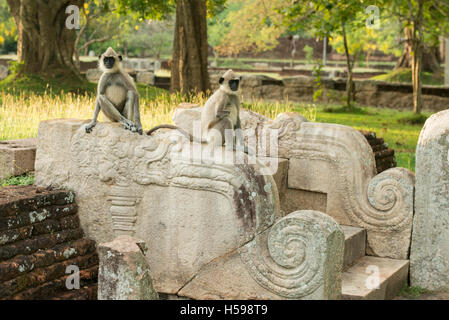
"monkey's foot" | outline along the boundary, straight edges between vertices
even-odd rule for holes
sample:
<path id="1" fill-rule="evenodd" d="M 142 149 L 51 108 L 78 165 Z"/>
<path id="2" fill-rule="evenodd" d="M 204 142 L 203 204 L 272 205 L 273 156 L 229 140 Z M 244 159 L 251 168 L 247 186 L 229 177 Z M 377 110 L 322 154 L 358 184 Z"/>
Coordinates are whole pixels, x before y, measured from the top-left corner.
<path id="1" fill-rule="evenodd" d="M 91 123 L 85 125 L 85 129 L 86 133 L 91 133 L 91 132 L 93 128 L 94 126 L 95 128 L 96 123 L 91 122 Z"/>
<path id="2" fill-rule="evenodd" d="M 125 119 L 125 120 L 120 121 L 120 123 L 123 127 L 125 130 L 129 130 L 134 132 L 136 131 L 136 128 L 133 122 L 129 120 Z M 134 128 L 134 131 L 133 130 Z"/>
<path id="3" fill-rule="evenodd" d="M 136 132 L 140 134 L 141 136 L 143 133 L 143 129 L 141 125 L 137 125 L 135 126 L 136 128 Z"/>

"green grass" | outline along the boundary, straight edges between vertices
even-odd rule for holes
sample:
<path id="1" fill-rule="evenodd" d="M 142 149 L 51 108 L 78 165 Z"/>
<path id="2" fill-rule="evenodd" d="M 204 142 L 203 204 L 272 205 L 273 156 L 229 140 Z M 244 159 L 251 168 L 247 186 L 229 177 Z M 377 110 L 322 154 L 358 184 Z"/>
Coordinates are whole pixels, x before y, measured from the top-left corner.
<path id="1" fill-rule="evenodd" d="M 415 165 L 415 151 L 420 132 L 423 125 L 422 123 L 414 124 L 408 123 L 404 123 L 403 119 L 413 118 L 416 117 L 412 112 L 407 112 L 390 109 L 386 109 L 365 107 L 358 107 L 352 110 L 339 106 L 319 106 L 317 111 L 316 122 L 335 123 L 350 126 L 360 130 L 373 131 L 379 137 L 383 138 L 390 148 L 394 149 L 397 162 L 399 167 L 404 167 L 414 171 Z M 423 117 L 427 117 L 431 114 L 423 113 Z"/>
<path id="2" fill-rule="evenodd" d="M 412 83 L 412 74 L 411 69 L 401 68 L 382 75 L 375 76 L 371 78 L 373 80 L 384 81 L 392 83 Z M 422 81 L 424 85 L 444 85 L 444 78 L 436 76 L 431 73 L 427 72 L 422 72 Z"/>
<path id="3" fill-rule="evenodd" d="M 49 79 L 44 79 L 34 75 L 26 75 L 16 79 L 13 74 L 7 77 L 7 78 L 0 82 L 0 92 L 15 95 L 31 94 L 40 95 L 49 94 L 54 96 L 57 95 L 63 95 L 69 93 L 88 95 L 96 96 L 97 84 L 84 80 L 82 81 L 70 79 L 69 80 L 57 77 Z M 155 87 L 137 84 L 137 87 L 140 95 L 149 99 L 153 99 L 164 91 L 166 91 Z"/>
<path id="4" fill-rule="evenodd" d="M 413 298 L 417 298 L 423 294 L 428 293 L 429 291 L 425 289 L 415 286 L 409 287 L 411 286 L 406 285 L 400 290 L 399 295 L 400 296 L 404 296 Z"/>
<path id="5" fill-rule="evenodd" d="M 34 174 L 30 173 L 24 175 L 13 177 L 8 178 L 1 180 L 0 181 L 0 187 L 17 185 L 15 186 L 23 186 L 30 185 L 34 184 Z"/>
<path id="6" fill-rule="evenodd" d="M 84 83 L 78 88 L 75 83 L 54 80 L 46 81 L 33 76 L 14 81 L 8 78 L 0 83 L 0 140 L 27 138 L 36 136 L 38 123 L 46 119 L 61 118 L 90 118 L 94 109 L 96 84 Z M 425 120 L 430 114 L 416 115 L 411 112 L 402 112 L 397 110 L 363 107 L 347 108 L 335 105 L 294 104 L 290 103 L 269 103 L 261 101 L 243 106 L 273 119 L 280 112 L 296 111 L 302 114 L 311 121 L 342 124 L 350 126 L 360 130 L 374 131 L 378 137 L 382 137 L 389 146 L 395 150 L 398 166 L 407 168 L 414 171 L 415 163 L 415 150 L 420 131 Z M 203 105 L 207 97 L 200 95 L 188 99 L 180 95 L 169 95 L 166 91 L 149 86 L 139 85 L 138 89 L 141 96 L 141 117 L 144 128 L 149 128 L 161 123 L 171 123 L 172 112 L 180 102 L 189 101 Z"/>

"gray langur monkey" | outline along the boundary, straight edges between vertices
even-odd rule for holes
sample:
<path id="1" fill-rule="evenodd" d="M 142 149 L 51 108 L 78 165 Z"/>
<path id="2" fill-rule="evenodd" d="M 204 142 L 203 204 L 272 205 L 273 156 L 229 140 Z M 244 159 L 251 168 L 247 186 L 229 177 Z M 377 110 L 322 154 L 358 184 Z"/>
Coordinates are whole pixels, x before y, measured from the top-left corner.
<path id="1" fill-rule="evenodd" d="M 225 144 L 225 130 L 232 130 L 232 133 L 236 135 L 236 145 L 234 145 L 234 151 L 237 145 L 242 146 L 245 153 L 248 153 L 248 149 L 244 144 L 239 113 L 240 110 L 239 89 L 241 78 L 236 75 L 232 70 L 227 70 L 219 80 L 220 87 L 207 101 L 202 110 L 201 117 L 202 136 L 201 139 L 194 138 L 190 134 L 178 127 L 171 125 L 161 125 L 153 128 L 146 133 L 150 135 L 155 131 L 162 128 L 175 129 L 179 130 L 182 134 L 192 141 L 204 142 L 216 146 L 221 146 Z"/>
<path id="2" fill-rule="evenodd" d="M 99 56 L 99 66 L 103 73 L 99 81 L 97 91 L 96 105 L 93 118 L 91 122 L 85 126 L 86 133 L 90 133 L 93 127 L 95 127 L 100 110 L 111 122 L 119 122 L 124 128 L 133 132 L 143 133 L 140 117 L 139 102 L 139 95 L 133 80 L 129 74 L 123 70 L 121 66 L 122 56 L 117 54 L 110 46 L 106 52 Z"/>

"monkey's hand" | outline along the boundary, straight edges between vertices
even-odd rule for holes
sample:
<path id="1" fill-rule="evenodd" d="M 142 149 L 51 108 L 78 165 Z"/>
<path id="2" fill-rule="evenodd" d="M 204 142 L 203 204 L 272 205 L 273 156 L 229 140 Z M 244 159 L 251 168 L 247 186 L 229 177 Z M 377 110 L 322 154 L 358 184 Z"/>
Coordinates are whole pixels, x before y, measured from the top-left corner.
<path id="1" fill-rule="evenodd" d="M 96 122 L 93 121 L 91 122 L 90 123 L 85 125 L 85 129 L 86 133 L 91 133 L 91 132 L 93 128 L 94 126 L 95 128 Z"/>
<path id="2" fill-rule="evenodd" d="M 143 133 L 143 129 L 141 124 L 135 124 L 135 126 L 137 133 L 139 133 L 141 136 Z"/>
<path id="3" fill-rule="evenodd" d="M 230 115 L 230 111 L 221 111 L 217 113 L 217 117 L 218 119 L 222 119 L 228 117 Z"/>

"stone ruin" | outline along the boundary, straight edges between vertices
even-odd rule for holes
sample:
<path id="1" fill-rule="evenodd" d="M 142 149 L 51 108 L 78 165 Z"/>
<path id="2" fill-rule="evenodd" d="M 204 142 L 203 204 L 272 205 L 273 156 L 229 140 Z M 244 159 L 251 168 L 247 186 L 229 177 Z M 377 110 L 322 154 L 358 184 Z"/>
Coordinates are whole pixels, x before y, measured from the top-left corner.
<path id="1" fill-rule="evenodd" d="M 413 225 L 413 238 L 410 259 L 410 275 L 411 285 L 434 291 L 449 291 L 449 168 L 449 109 L 431 116 L 426 122 L 420 134 L 416 151 L 416 168 L 415 214 Z"/>
<path id="2" fill-rule="evenodd" d="M 239 165 L 224 160 L 235 157 L 235 153 L 222 149 L 223 157 L 211 162 L 207 155 L 207 148 L 196 149 L 175 131 L 162 131 L 153 137 L 136 135 L 110 123 L 99 123 L 91 134 L 85 133 L 83 120 L 63 119 L 42 122 L 39 127 L 36 166 L 36 184 L 41 187 L 52 187 L 73 190 L 77 197 L 81 225 L 86 234 L 99 244 L 100 262 L 99 297 L 135 299 L 151 296 L 166 299 L 340 299 L 383 299 L 393 297 L 407 281 L 409 252 L 413 213 L 414 175 L 404 168 L 392 168 L 377 174 L 373 150 L 361 133 L 347 126 L 308 122 L 297 114 L 281 114 L 274 121 L 250 111 L 241 110 L 242 128 L 253 131 L 258 151 L 265 155 L 255 162 L 245 155 Z M 201 108 L 183 109 L 175 111 L 174 122 L 190 132 L 200 113 Z M 133 274 L 147 280 L 120 282 L 117 274 Z M 374 286 L 367 285 L 373 272 L 378 275 Z M 269 174 L 265 170 L 274 163 L 278 169 Z M 134 290 L 123 292 L 117 288 L 129 288 L 131 283 Z M 273 130 L 278 134 L 275 140 L 270 137 Z M 110 262 L 111 254 L 121 256 Z M 142 275 L 150 272 L 152 281 Z M 147 283 L 146 291 L 142 291 L 142 283 Z M 145 250 L 137 250 L 143 245 L 147 246 Z M 109 268 L 110 263 L 120 267 Z M 273 148 L 279 152 L 269 153 Z"/>
<path id="3" fill-rule="evenodd" d="M 38 189 L 32 186 L 21 187 L 11 186 L 0 188 L 0 300 L 56 299 L 61 300 L 92 300 L 97 298 L 98 258 L 95 241 L 86 238 L 80 226 L 75 199 L 73 192 L 65 191 Z M 66 284 L 75 269 L 67 273 L 71 266 L 76 266 L 79 271 L 79 287 L 75 290 L 68 290 Z"/>

